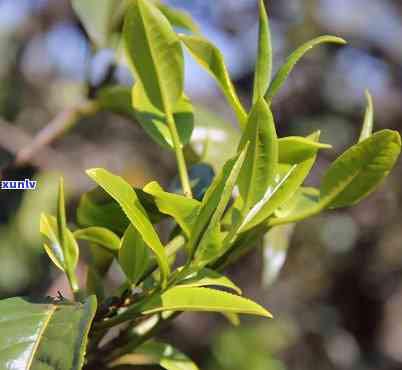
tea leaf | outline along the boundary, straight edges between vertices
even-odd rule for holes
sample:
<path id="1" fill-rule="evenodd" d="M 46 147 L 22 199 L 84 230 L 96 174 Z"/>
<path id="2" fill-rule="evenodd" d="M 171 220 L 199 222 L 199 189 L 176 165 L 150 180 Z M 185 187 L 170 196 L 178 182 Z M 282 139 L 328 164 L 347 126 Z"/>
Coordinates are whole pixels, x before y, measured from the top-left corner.
<path id="1" fill-rule="evenodd" d="M 171 114 L 174 106 L 183 95 L 184 75 L 184 65 L 182 48 L 178 37 L 165 17 L 157 7 L 150 2 L 145 0 L 137 0 L 129 5 L 126 12 L 123 34 L 129 63 L 133 70 L 137 79 L 140 81 L 150 102 L 157 108 L 167 114 Z"/>
<path id="2" fill-rule="evenodd" d="M 323 43 L 329 43 L 346 44 L 346 41 L 338 37 L 325 35 L 327 36 L 318 37 L 304 44 L 294 51 L 287 59 L 283 66 L 279 70 L 275 76 L 265 96 L 266 99 L 269 103 L 272 99 L 278 92 L 284 83 L 298 61 L 310 50 L 316 46 Z"/>
<path id="3" fill-rule="evenodd" d="M 198 25 L 194 21 L 190 14 L 185 11 L 168 6 L 159 1 L 156 1 L 156 5 L 158 8 L 168 20 L 171 24 L 173 26 L 180 28 L 185 29 L 194 33 L 198 33 L 199 31 Z"/>
<path id="4" fill-rule="evenodd" d="M 194 225 L 201 203 L 195 200 L 176 194 L 165 192 L 157 182 L 152 182 L 145 186 L 143 190 L 154 197 L 154 200 L 159 210 L 164 213 L 174 218 L 188 237 L 190 236 L 192 226 Z"/>
<path id="5" fill-rule="evenodd" d="M 267 14 L 264 3 L 264 0 L 259 0 L 259 7 L 260 11 L 259 16 L 259 29 L 258 50 L 257 61 L 255 70 L 253 94 L 253 105 L 261 98 L 263 98 L 269 86 L 272 72 L 272 48 L 270 28 Z"/>
<path id="6" fill-rule="evenodd" d="M 131 284 L 136 285 L 148 268 L 150 257 L 147 246 L 139 233 L 131 224 L 127 229 L 121 241 L 121 247 L 119 251 L 119 263 Z"/>
<path id="7" fill-rule="evenodd" d="M 257 315 L 272 318 L 272 315 L 265 309 L 256 303 L 248 299 L 229 293 L 206 288 L 190 287 L 175 287 L 168 290 L 160 296 L 155 296 L 155 298 L 145 304 L 138 307 L 144 315 L 165 311 L 196 311 L 219 312 L 224 312 Z"/>
<path id="8" fill-rule="evenodd" d="M 289 200 L 296 192 L 303 183 L 310 171 L 316 160 L 316 155 L 298 164 L 293 165 L 281 164 L 278 167 L 278 175 L 274 182 L 268 189 L 261 201 L 258 202 L 250 211 L 245 218 L 239 232 L 244 232 L 254 227 L 268 219 L 278 207 Z M 307 138 L 319 141 L 318 140 L 319 134 L 318 132 Z"/>
<path id="9" fill-rule="evenodd" d="M 206 39 L 200 36 L 186 35 L 181 34 L 180 38 L 196 61 L 215 79 L 221 88 L 231 106 L 235 112 L 241 126 L 243 128 L 247 119 L 247 115 L 237 95 L 225 64 L 223 56 L 218 48 L 216 47 Z"/>
<path id="10" fill-rule="evenodd" d="M 121 0 L 72 0 L 72 6 L 79 17 L 91 39 L 99 47 L 103 47 L 107 46 L 109 40 L 113 14 L 115 9 L 117 8 Z"/>
<path id="11" fill-rule="evenodd" d="M 399 133 L 389 130 L 383 130 L 374 134 L 367 139 L 353 146 L 340 156 L 330 167 L 325 174 L 320 189 L 320 198 L 332 208 L 337 208 L 355 204 L 369 195 L 388 174 L 393 167 L 400 153 L 401 147 L 401 139 Z"/>
<path id="12" fill-rule="evenodd" d="M 245 160 L 238 179 L 238 183 L 241 196 L 244 201 L 244 209 L 247 210 L 251 207 L 263 197 L 276 172 L 278 160 L 278 144 L 275 126 L 274 119 L 270 110 L 263 98 L 260 98 L 254 106 L 251 112 L 245 129 L 239 145 L 239 151 L 243 150 L 246 144 L 250 144 Z"/>
<path id="13" fill-rule="evenodd" d="M 292 136 L 294 137 L 287 137 L 278 139 L 279 149 L 279 162 L 282 163 L 293 164 L 297 164 L 302 162 L 316 155 L 318 150 L 323 149 L 328 149 L 332 148 L 332 145 L 320 143 L 303 137 Z"/>
<path id="14" fill-rule="evenodd" d="M 44 244 L 44 248 L 53 263 L 61 270 L 69 274 L 74 272 L 78 262 L 79 254 L 79 249 L 75 239 L 71 232 L 67 227 L 64 231 L 64 242 L 63 246 L 59 237 L 58 223 L 55 217 L 50 215 L 42 214 L 40 221 L 40 233 L 48 239 Z"/>
<path id="15" fill-rule="evenodd" d="M 58 302 L 48 299 L 34 302 L 26 298 L 12 298 L 0 301 L 0 349 L 0 368 L 4 370 L 21 369 L 49 369 L 70 370 L 81 370 L 83 366 L 89 331 L 96 311 L 96 299 L 93 295 L 83 304 L 79 303 L 75 304 L 66 301 Z"/>
<path id="16" fill-rule="evenodd" d="M 401 150 L 401 140 L 399 135 L 396 131 L 388 130 L 383 130 L 374 134 L 367 139 L 351 147 L 339 157 L 330 167 L 325 174 L 321 184 L 319 202 L 314 202 L 311 207 L 305 209 L 299 213 L 295 213 L 283 218 L 274 218 L 269 221 L 270 226 L 299 221 L 317 214 L 326 208 L 338 208 L 358 203 L 361 200 L 368 196 L 381 182 L 389 173 L 395 164 Z"/>
<path id="17" fill-rule="evenodd" d="M 156 342 L 154 341 L 149 341 L 136 349 L 134 353 L 125 355 L 112 362 L 112 366 L 127 365 L 153 365 L 151 364 L 159 365 L 163 368 L 169 370 L 199 370 L 197 366 L 185 355 L 178 351 L 170 345 Z"/>
<path id="18" fill-rule="evenodd" d="M 113 198 L 118 202 L 129 219 L 131 223 L 138 231 L 146 244 L 155 253 L 162 275 L 162 285 L 166 284 L 169 273 L 169 269 L 168 260 L 163 246 L 145 211 L 132 187 L 125 181 L 121 177 L 114 175 L 103 169 L 92 169 L 87 171 L 87 174 Z"/>
<path id="19" fill-rule="evenodd" d="M 188 248 L 191 256 L 192 256 L 198 243 L 202 243 L 203 234 L 206 234 L 205 238 L 211 237 L 211 233 L 214 231 L 219 230 L 219 222 L 232 195 L 233 189 L 245 159 L 248 148 L 248 144 L 237 157 L 230 160 L 224 165 L 221 173 L 217 176 L 205 195 L 201 205 L 201 208 L 191 234 L 191 237 L 188 244 Z M 201 250 L 196 252 L 201 256 L 204 250 Z"/>
<path id="20" fill-rule="evenodd" d="M 366 108 L 364 120 L 362 128 L 359 139 L 359 143 L 360 142 L 366 139 L 372 135 L 373 128 L 374 114 L 373 103 L 371 95 L 368 90 L 365 93 L 367 101 L 367 108 Z"/>
<path id="21" fill-rule="evenodd" d="M 233 290 L 240 295 L 242 294 L 241 289 L 234 284 L 230 279 L 213 270 L 207 268 L 203 268 L 202 270 L 189 274 L 185 279 L 181 281 L 177 287 L 198 287 L 215 286 L 224 287 Z"/>
<path id="22" fill-rule="evenodd" d="M 169 127 L 168 127 L 165 113 L 154 106 L 148 98 L 141 84 L 137 82 L 134 86 L 132 92 L 132 106 L 134 107 L 135 117 L 142 127 L 152 139 L 162 147 L 173 150 L 174 149 L 174 145 Z M 173 105 L 173 116 L 181 143 L 184 145 L 190 141 L 194 126 L 193 108 L 189 99 L 184 95 Z"/>
<path id="23" fill-rule="evenodd" d="M 114 233 L 107 228 L 99 227 L 90 227 L 75 231 L 73 235 L 74 235 L 76 239 L 80 240 L 84 240 L 101 245 L 102 246 L 107 249 L 114 251 L 118 250 L 120 247 L 120 238 Z"/>

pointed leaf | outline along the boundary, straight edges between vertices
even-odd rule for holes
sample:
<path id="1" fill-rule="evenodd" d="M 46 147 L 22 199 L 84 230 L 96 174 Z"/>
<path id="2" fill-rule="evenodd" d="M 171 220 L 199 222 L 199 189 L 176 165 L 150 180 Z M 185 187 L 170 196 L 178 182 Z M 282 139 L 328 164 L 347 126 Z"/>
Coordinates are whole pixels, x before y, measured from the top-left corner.
<path id="1" fill-rule="evenodd" d="M 199 31 L 198 25 L 194 21 L 189 13 L 185 11 L 168 6 L 159 1 L 156 1 L 156 5 L 160 11 L 161 11 L 171 24 L 173 26 L 184 29 L 190 31 L 194 33 L 198 33 Z"/>
<path id="2" fill-rule="evenodd" d="M 57 267 L 63 271 L 72 273 L 75 269 L 77 265 L 79 256 L 79 248 L 73 235 L 69 229 L 65 229 L 65 237 L 64 248 L 62 245 L 59 237 L 58 224 L 56 218 L 50 215 L 42 214 L 40 221 L 40 233 L 48 239 L 44 244 L 45 250 L 52 261 Z"/>
<path id="3" fill-rule="evenodd" d="M 159 210 L 164 213 L 174 218 L 188 237 L 190 236 L 192 226 L 195 222 L 201 203 L 195 200 L 177 194 L 165 192 L 157 182 L 152 182 L 145 186 L 143 190 L 154 197 L 154 200 Z"/>
<path id="4" fill-rule="evenodd" d="M 183 95 L 184 75 L 184 64 L 182 48 L 178 37 L 165 17 L 157 7 L 149 1 L 143 0 L 138 0 L 131 3 L 126 11 L 126 15 L 123 34 L 129 63 L 135 73 L 136 78 L 140 81 L 148 98 L 156 108 L 171 115 L 173 107 Z"/>
<path id="5" fill-rule="evenodd" d="M 132 105 L 134 108 L 135 116 L 142 127 L 152 139 L 162 147 L 173 150 L 174 146 L 171 134 L 167 122 L 166 115 L 152 104 L 146 95 L 144 90 L 141 84 L 137 82 L 134 86 L 132 92 Z M 189 99 L 183 95 L 172 107 L 174 119 L 181 143 L 184 145 L 190 141 L 194 126 L 193 108 Z"/>
<path id="6" fill-rule="evenodd" d="M 275 175 L 278 161 L 278 145 L 273 116 L 269 108 L 264 99 L 259 99 L 251 112 L 239 146 L 239 151 L 243 149 L 248 142 L 250 144 L 244 164 L 239 176 L 238 183 L 241 196 L 245 203 L 245 210 L 253 206 L 263 197 L 269 185 L 272 181 Z"/>
<path id="7" fill-rule="evenodd" d="M 304 44 L 294 51 L 287 59 L 283 66 L 279 69 L 266 94 L 265 98 L 266 98 L 269 103 L 272 99 L 278 92 L 284 83 L 298 61 L 310 50 L 316 46 L 323 43 L 330 43 L 345 44 L 346 41 L 338 37 L 325 35 L 327 36 L 318 37 Z"/>
<path id="8" fill-rule="evenodd" d="M 83 304 L 77 303 L 59 302 L 48 300 L 36 303 L 25 298 L 12 298 L 0 301 L 0 366 L 1 370 L 38 369 L 81 370 L 84 364 L 84 359 L 88 338 L 89 330 L 96 311 L 96 298 L 92 296 Z"/>
<path id="9" fill-rule="evenodd" d="M 247 118 L 247 114 L 244 109 L 238 97 L 225 64 L 223 56 L 218 48 L 206 39 L 200 36 L 188 35 L 180 35 L 180 38 L 188 49 L 196 61 L 216 80 L 235 112 L 241 126 L 244 127 Z"/>
<path id="10" fill-rule="evenodd" d="M 205 232 L 205 238 L 211 238 L 211 233 L 216 235 L 216 232 L 219 232 L 219 224 L 226 207 L 232 195 L 233 189 L 245 159 L 248 148 L 247 144 L 242 152 L 236 157 L 228 161 L 224 166 L 221 173 L 217 176 L 205 195 L 201 205 L 201 208 L 191 234 L 191 237 L 188 244 L 188 248 L 191 256 L 192 256 L 198 243 L 202 244 L 203 235 Z M 203 251 L 199 249 L 198 254 L 202 255 Z"/>
<path id="11" fill-rule="evenodd" d="M 92 41 L 99 47 L 106 47 L 110 36 L 110 32 L 112 23 L 113 12 L 122 0 L 72 0 L 72 6 L 79 17 Z"/>
<path id="12" fill-rule="evenodd" d="M 401 149 L 401 139 L 399 133 L 389 130 L 383 130 L 376 133 L 367 139 L 353 146 L 339 157 L 330 167 L 325 174 L 320 188 L 321 200 L 328 202 L 331 208 L 337 208 L 355 204 L 369 195 L 388 174 L 395 164 Z"/>
<path id="13" fill-rule="evenodd" d="M 382 181 L 389 173 L 395 164 L 400 154 L 401 148 L 401 140 L 399 134 L 395 131 L 387 130 L 383 130 L 374 134 L 367 139 L 351 147 L 339 157 L 330 167 L 325 174 L 321 184 L 319 202 L 315 201 L 311 203 L 311 207 L 305 208 L 300 213 L 293 213 L 288 216 L 280 218 L 274 218 L 268 222 L 271 226 L 299 221 L 315 215 L 319 213 L 326 208 L 338 208 L 355 204 L 369 195 Z"/>
<path id="14" fill-rule="evenodd" d="M 333 147 L 331 145 L 327 144 L 320 143 L 303 137 L 292 136 L 290 137 L 281 138 L 278 140 L 279 148 L 279 162 L 282 163 L 293 164 L 297 164 L 306 160 L 316 155 L 318 150 L 323 149 L 329 149 Z"/>
<path id="15" fill-rule="evenodd" d="M 259 99 L 264 97 L 268 89 L 271 78 L 272 70 L 272 49 L 271 36 L 269 22 L 265 7 L 264 0 L 259 0 L 259 28 L 258 51 L 254 80 L 253 99 L 253 106 Z"/>
<path id="16" fill-rule="evenodd" d="M 230 279 L 223 275 L 213 270 L 206 268 L 201 270 L 190 274 L 183 280 L 180 283 L 177 287 L 198 287 L 215 286 L 224 287 L 233 290 L 240 295 L 242 294 L 241 289 L 233 283 Z"/>
<path id="17" fill-rule="evenodd" d="M 165 292 L 161 296 L 157 296 L 146 304 L 140 306 L 142 314 L 150 314 L 165 311 L 196 311 L 223 312 L 247 314 L 262 316 L 271 318 L 272 316 L 268 311 L 256 303 L 248 299 L 229 293 L 206 288 L 190 287 L 174 287 Z"/>
<path id="18" fill-rule="evenodd" d="M 107 228 L 99 227 L 88 227 L 90 228 L 81 229 L 74 232 L 75 238 L 79 240 L 84 240 L 98 244 L 102 246 L 107 249 L 114 251 L 118 250 L 120 247 L 120 238 L 114 233 Z"/>
<path id="19" fill-rule="evenodd" d="M 131 225 L 127 229 L 121 241 L 121 247 L 119 251 L 119 263 L 131 284 L 136 285 L 148 268 L 150 260 L 148 249 L 139 232 Z"/>
<path id="20" fill-rule="evenodd" d="M 366 139 L 372 135 L 374 123 L 373 125 L 374 115 L 373 103 L 371 95 L 368 90 L 365 93 L 367 101 L 367 108 L 366 108 L 364 120 L 361 132 L 359 139 L 359 143 L 360 142 Z"/>
<path id="21" fill-rule="evenodd" d="M 167 370 L 198 370 L 198 367 L 185 355 L 175 349 L 171 346 L 166 344 L 150 341 L 137 348 L 133 354 L 124 355 L 112 363 L 112 366 L 125 365 L 149 365 L 156 364 Z"/>
<path id="22" fill-rule="evenodd" d="M 250 211 L 247 215 L 240 228 L 239 232 L 247 231 L 268 219 L 278 207 L 287 202 L 297 191 L 302 184 L 316 161 L 316 155 L 298 164 L 290 165 L 279 164 L 278 169 L 278 174 L 273 185 L 270 186 L 267 191 L 262 200 L 257 203 Z M 318 141 L 319 133 L 310 136 L 309 138 Z"/>
<path id="23" fill-rule="evenodd" d="M 117 201 L 132 224 L 140 234 L 146 244 L 155 253 L 162 275 L 162 284 L 165 285 L 169 274 L 169 267 L 167 257 L 163 246 L 145 211 L 132 187 L 125 181 L 121 177 L 114 175 L 103 169 L 92 169 L 87 171 L 87 174 L 113 198 Z"/>

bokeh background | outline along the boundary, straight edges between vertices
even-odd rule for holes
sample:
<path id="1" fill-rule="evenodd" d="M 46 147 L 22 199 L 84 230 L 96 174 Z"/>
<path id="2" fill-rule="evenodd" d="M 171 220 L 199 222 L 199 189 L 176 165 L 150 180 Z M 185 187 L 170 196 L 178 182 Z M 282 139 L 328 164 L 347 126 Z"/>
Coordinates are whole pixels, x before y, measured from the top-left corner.
<path id="1" fill-rule="evenodd" d="M 293 229 L 289 249 L 266 245 L 264 250 L 257 250 L 230 269 L 229 273 L 247 295 L 266 305 L 276 315 L 273 321 L 244 318 L 240 327 L 232 327 L 219 316 L 191 314 L 184 315 L 161 336 L 191 355 L 203 370 L 311 370 L 315 369 L 392 370 L 402 369 L 402 164 L 400 160 L 393 173 L 379 191 L 352 209 L 330 212 L 299 224 Z M 103 113 L 82 121 L 64 136 L 41 151 L 31 162 L 19 167 L 10 166 L 16 154 L 60 111 L 87 98 L 88 88 L 102 80 L 113 59 L 113 52 L 106 49 L 93 53 L 87 37 L 67 0 L 0 0 L 0 167 L 3 176 L 15 179 L 35 176 L 39 182 L 36 192 L 0 192 L 0 297 L 28 294 L 56 294 L 57 290 L 68 296 L 63 278 L 50 264 L 42 250 L 38 226 L 40 212 L 54 210 L 58 176 L 61 172 L 66 178 L 69 194 L 69 219 L 73 225 L 79 195 L 93 186 L 83 173 L 85 168 L 101 166 L 124 176 L 134 185 L 140 186 L 155 178 L 166 187 L 175 175 L 174 156 L 158 148 L 136 124 L 115 115 Z M 330 33 L 348 39 L 348 46 L 325 46 L 315 49 L 298 65 L 273 105 L 279 135 L 304 135 L 321 128 L 323 142 L 332 143 L 334 150 L 321 154 L 309 181 L 316 185 L 328 164 L 357 139 L 365 106 L 364 91 L 367 87 L 374 97 L 376 129 L 388 128 L 402 130 L 402 2 L 395 0 L 272 0 L 267 3 L 271 21 L 276 69 L 295 46 L 318 35 Z M 249 106 L 251 96 L 257 37 L 258 6 L 256 0 L 171 0 L 170 4 L 188 10 L 200 25 L 202 32 L 221 48 L 242 101 Z M 235 150 L 239 132 L 232 113 L 213 80 L 187 57 L 186 91 L 199 108 L 193 139 L 196 143 L 211 138 L 209 160 L 217 167 Z M 113 80 L 123 84 L 131 84 L 130 75 L 123 66 L 113 71 Z"/>

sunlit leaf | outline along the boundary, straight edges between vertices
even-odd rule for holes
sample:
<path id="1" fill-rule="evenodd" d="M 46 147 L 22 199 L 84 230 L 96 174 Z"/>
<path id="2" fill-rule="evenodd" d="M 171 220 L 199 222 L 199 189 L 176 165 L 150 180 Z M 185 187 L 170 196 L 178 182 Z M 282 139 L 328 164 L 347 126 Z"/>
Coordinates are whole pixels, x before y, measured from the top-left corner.
<path id="1" fill-rule="evenodd" d="M 373 129 L 374 114 L 373 101 L 371 95 L 368 90 L 365 93 L 367 101 L 367 108 L 366 108 L 364 120 L 362 128 L 359 139 L 359 143 L 360 142 L 366 139 L 372 135 Z"/>
<path id="2" fill-rule="evenodd" d="M 219 250 L 210 250 L 211 244 L 206 241 L 209 239 L 219 237 L 219 229 L 220 221 L 227 205 L 232 195 L 233 190 L 239 174 L 244 162 L 248 148 L 248 144 L 239 155 L 226 163 L 221 172 L 215 179 L 205 195 L 195 224 L 192 231 L 188 246 L 189 251 L 191 256 L 195 252 L 195 248 L 199 242 L 204 248 L 197 248 L 197 259 L 200 266 L 208 262 L 219 254 Z M 216 246 L 214 242 L 212 246 Z"/>
<path id="3" fill-rule="evenodd" d="M 241 289 L 233 283 L 230 279 L 223 275 L 213 270 L 206 268 L 201 270 L 190 274 L 183 280 L 180 283 L 177 287 L 200 287 L 213 286 L 224 287 L 232 290 L 241 295 Z"/>
<path id="4" fill-rule="evenodd" d="M 1 370 L 40 369 L 81 370 L 84 364 L 84 359 L 88 338 L 89 330 L 96 311 L 96 298 L 92 296 L 84 304 L 78 303 L 70 303 L 66 301 L 57 302 L 50 299 L 35 302 L 26 298 L 12 298 L 0 301 L 0 366 Z"/>
<path id="5" fill-rule="evenodd" d="M 180 28 L 185 29 L 194 33 L 198 33 L 199 29 L 197 24 L 194 21 L 190 14 L 185 11 L 168 6 L 162 3 L 161 1 L 157 0 L 156 5 L 159 9 L 173 26 Z"/>
<path id="6" fill-rule="evenodd" d="M 216 80 L 235 112 L 241 126 L 244 127 L 247 119 L 247 115 L 238 97 L 225 64 L 223 56 L 219 49 L 206 39 L 200 36 L 188 35 L 180 35 L 180 38 L 188 49 L 196 61 Z"/>
<path id="7" fill-rule="evenodd" d="M 136 285 L 149 266 L 149 262 L 150 258 L 149 251 L 139 232 L 131 225 L 127 229 L 121 241 L 121 247 L 119 251 L 119 263 L 131 284 Z"/>
<path id="8" fill-rule="evenodd" d="M 265 7 L 264 0 L 259 0 L 259 28 L 258 51 L 254 80 L 253 99 L 253 105 L 261 98 L 265 96 L 271 79 L 272 69 L 272 48 L 270 28 L 267 13 Z"/>
<path id="9" fill-rule="evenodd" d="M 134 113 L 137 120 L 150 137 L 157 143 L 163 147 L 169 149 L 175 149 L 169 128 L 167 124 L 166 115 L 160 110 L 153 105 L 147 97 L 141 84 L 137 82 L 132 89 L 132 105 L 134 108 Z M 193 108 L 189 99 L 183 95 L 172 107 L 173 115 L 180 140 L 183 145 L 187 144 L 190 140 L 193 130 L 194 125 Z"/>
<path id="10" fill-rule="evenodd" d="M 153 365 L 151 364 L 159 365 L 163 368 L 169 370 L 198 370 L 198 368 L 188 357 L 167 344 L 159 343 L 152 341 L 150 341 L 137 348 L 134 353 L 123 356 L 112 362 L 112 366 L 125 365 Z"/>
<path id="11" fill-rule="evenodd" d="M 75 238 L 79 240 L 84 240 L 98 244 L 108 249 L 113 250 L 118 250 L 120 247 L 120 238 L 114 233 L 107 228 L 99 227 L 88 227 L 90 228 L 81 229 L 74 232 Z"/>
<path id="12" fill-rule="evenodd" d="M 184 75 L 184 65 L 183 54 L 180 41 L 178 37 L 165 17 L 157 7 L 149 1 L 143 0 L 138 0 L 130 3 L 127 9 L 126 14 L 123 33 L 124 37 L 126 50 L 130 67 L 132 67 L 136 77 L 141 83 L 148 98 L 155 107 L 164 112 L 169 114 L 173 113 L 173 107 L 183 95 Z"/>
<path id="13" fill-rule="evenodd" d="M 79 248 L 73 235 L 69 229 L 65 229 L 65 235 L 64 246 L 62 246 L 59 236 L 57 219 L 54 216 L 43 214 L 42 213 L 40 221 L 40 233 L 47 238 L 44 244 L 45 251 L 46 251 L 52 261 L 58 268 L 67 273 L 73 273 L 77 265 L 79 256 Z"/>
<path id="14" fill-rule="evenodd" d="M 271 112 L 265 101 L 261 97 L 254 106 L 251 112 L 245 129 L 239 145 L 239 150 L 242 150 L 249 142 L 249 148 L 241 171 L 238 180 L 240 194 L 245 203 L 245 209 L 247 210 L 251 207 L 263 197 L 270 183 L 272 182 L 275 175 L 278 162 L 278 144 L 274 120 Z"/>
<path id="15" fill-rule="evenodd" d="M 91 39 L 98 47 L 103 47 L 107 46 L 110 37 L 110 33 L 112 24 L 113 14 L 117 8 L 121 1 L 122 0 L 72 0 L 72 4 L 75 11 L 79 17 Z"/>
<path id="16" fill-rule="evenodd" d="M 338 37 L 325 35 L 325 36 L 318 37 L 304 44 L 294 51 L 287 59 L 283 65 L 276 74 L 266 94 L 265 98 L 266 98 L 269 103 L 271 100 L 278 92 L 287 79 L 288 76 L 291 72 L 298 61 L 310 50 L 316 46 L 323 43 L 330 43 L 345 44 L 346 41 Z"/>
<path id="17" fill-rule="evenodd" d="M 155 296 L 155 298 L 145 304 L 138 307 L 143 314 L 148 314 L 165 311 L 199 311 L 222 312 L 257 315 L 267 317 L 273 317 L 268 311 L 256 303 L 248 299 L 229 293 L 206 288 L 190 287 L 175 287 L 168 290 L 160 296 Z"/>
<path id="18" fill-rule="evenodd" d="M 114 175 L 103 169 L 92 169 L 87 171 L 87 174 L 113 198 L 117 201 L 132 224 L 140 234 L 146 244 L 155 253 L 162 275 L 162 283 L 166 284 L 169 273 L 169 267 L 167 257 L 163 246 L 157 234 L 135 192 L 131 186 L 119 176 Z"/>
<path id="19" fill-rule="evenodd" d="M 154 197 L 154 200 L 159 210 L 164 213 L 174 218 L 188 237 L 190 236 L 192 225 L 194 225 L 200 206 L 200 202 L 177 194 L 165 192 L 157 182 L 152 182 L 145 186 L 143 190 Z"/>
<path id="20" fill-rule="evenodd" d="M 302 137 L 292 136 L 290 137 L 281 138 L 278 140 L 279 146 L 279 162 L 282 163 L 293 164 L 297 164 L 306 160 L 316 155 L 318 150 L 323 149 L 329 149 L 333 147 L 329 144 L 325 144 Z"/>
<path id="21" fill-rule="evenodd" d="M 273 214 L 275 210 L 290 199 L 295 194 L 306 178 L 315 162 L 317 156 L 314 156 L 298 164 L 293 165 L 281 164 L 278 167 L 278 174 L 273 184 L 268 189 L 262 200 L 257 203 L 250 211 L 247 215 L 239 231 L 243 232 L 252 228 L 265 221 Z M 318 141 L 319 137 L 319 132 L 308 137 L 309 139 Z"/>

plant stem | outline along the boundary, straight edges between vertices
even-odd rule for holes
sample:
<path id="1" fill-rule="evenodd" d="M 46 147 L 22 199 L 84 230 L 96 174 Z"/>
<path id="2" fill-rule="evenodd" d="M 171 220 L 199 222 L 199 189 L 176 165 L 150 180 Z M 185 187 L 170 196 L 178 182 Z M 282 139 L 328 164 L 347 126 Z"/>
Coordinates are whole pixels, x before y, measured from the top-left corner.
<path id="1" fill-rule="evenodd" d="M 166 113 L 167 122 L 171 135 L 175 151 L 178 168 L 180 178 L 184 194 L 187 198 L 192 198 L 192 192 L 190 183 L 183 152 L 183 147 L 179 137 L 173 115 L 169 112 Z"/>

